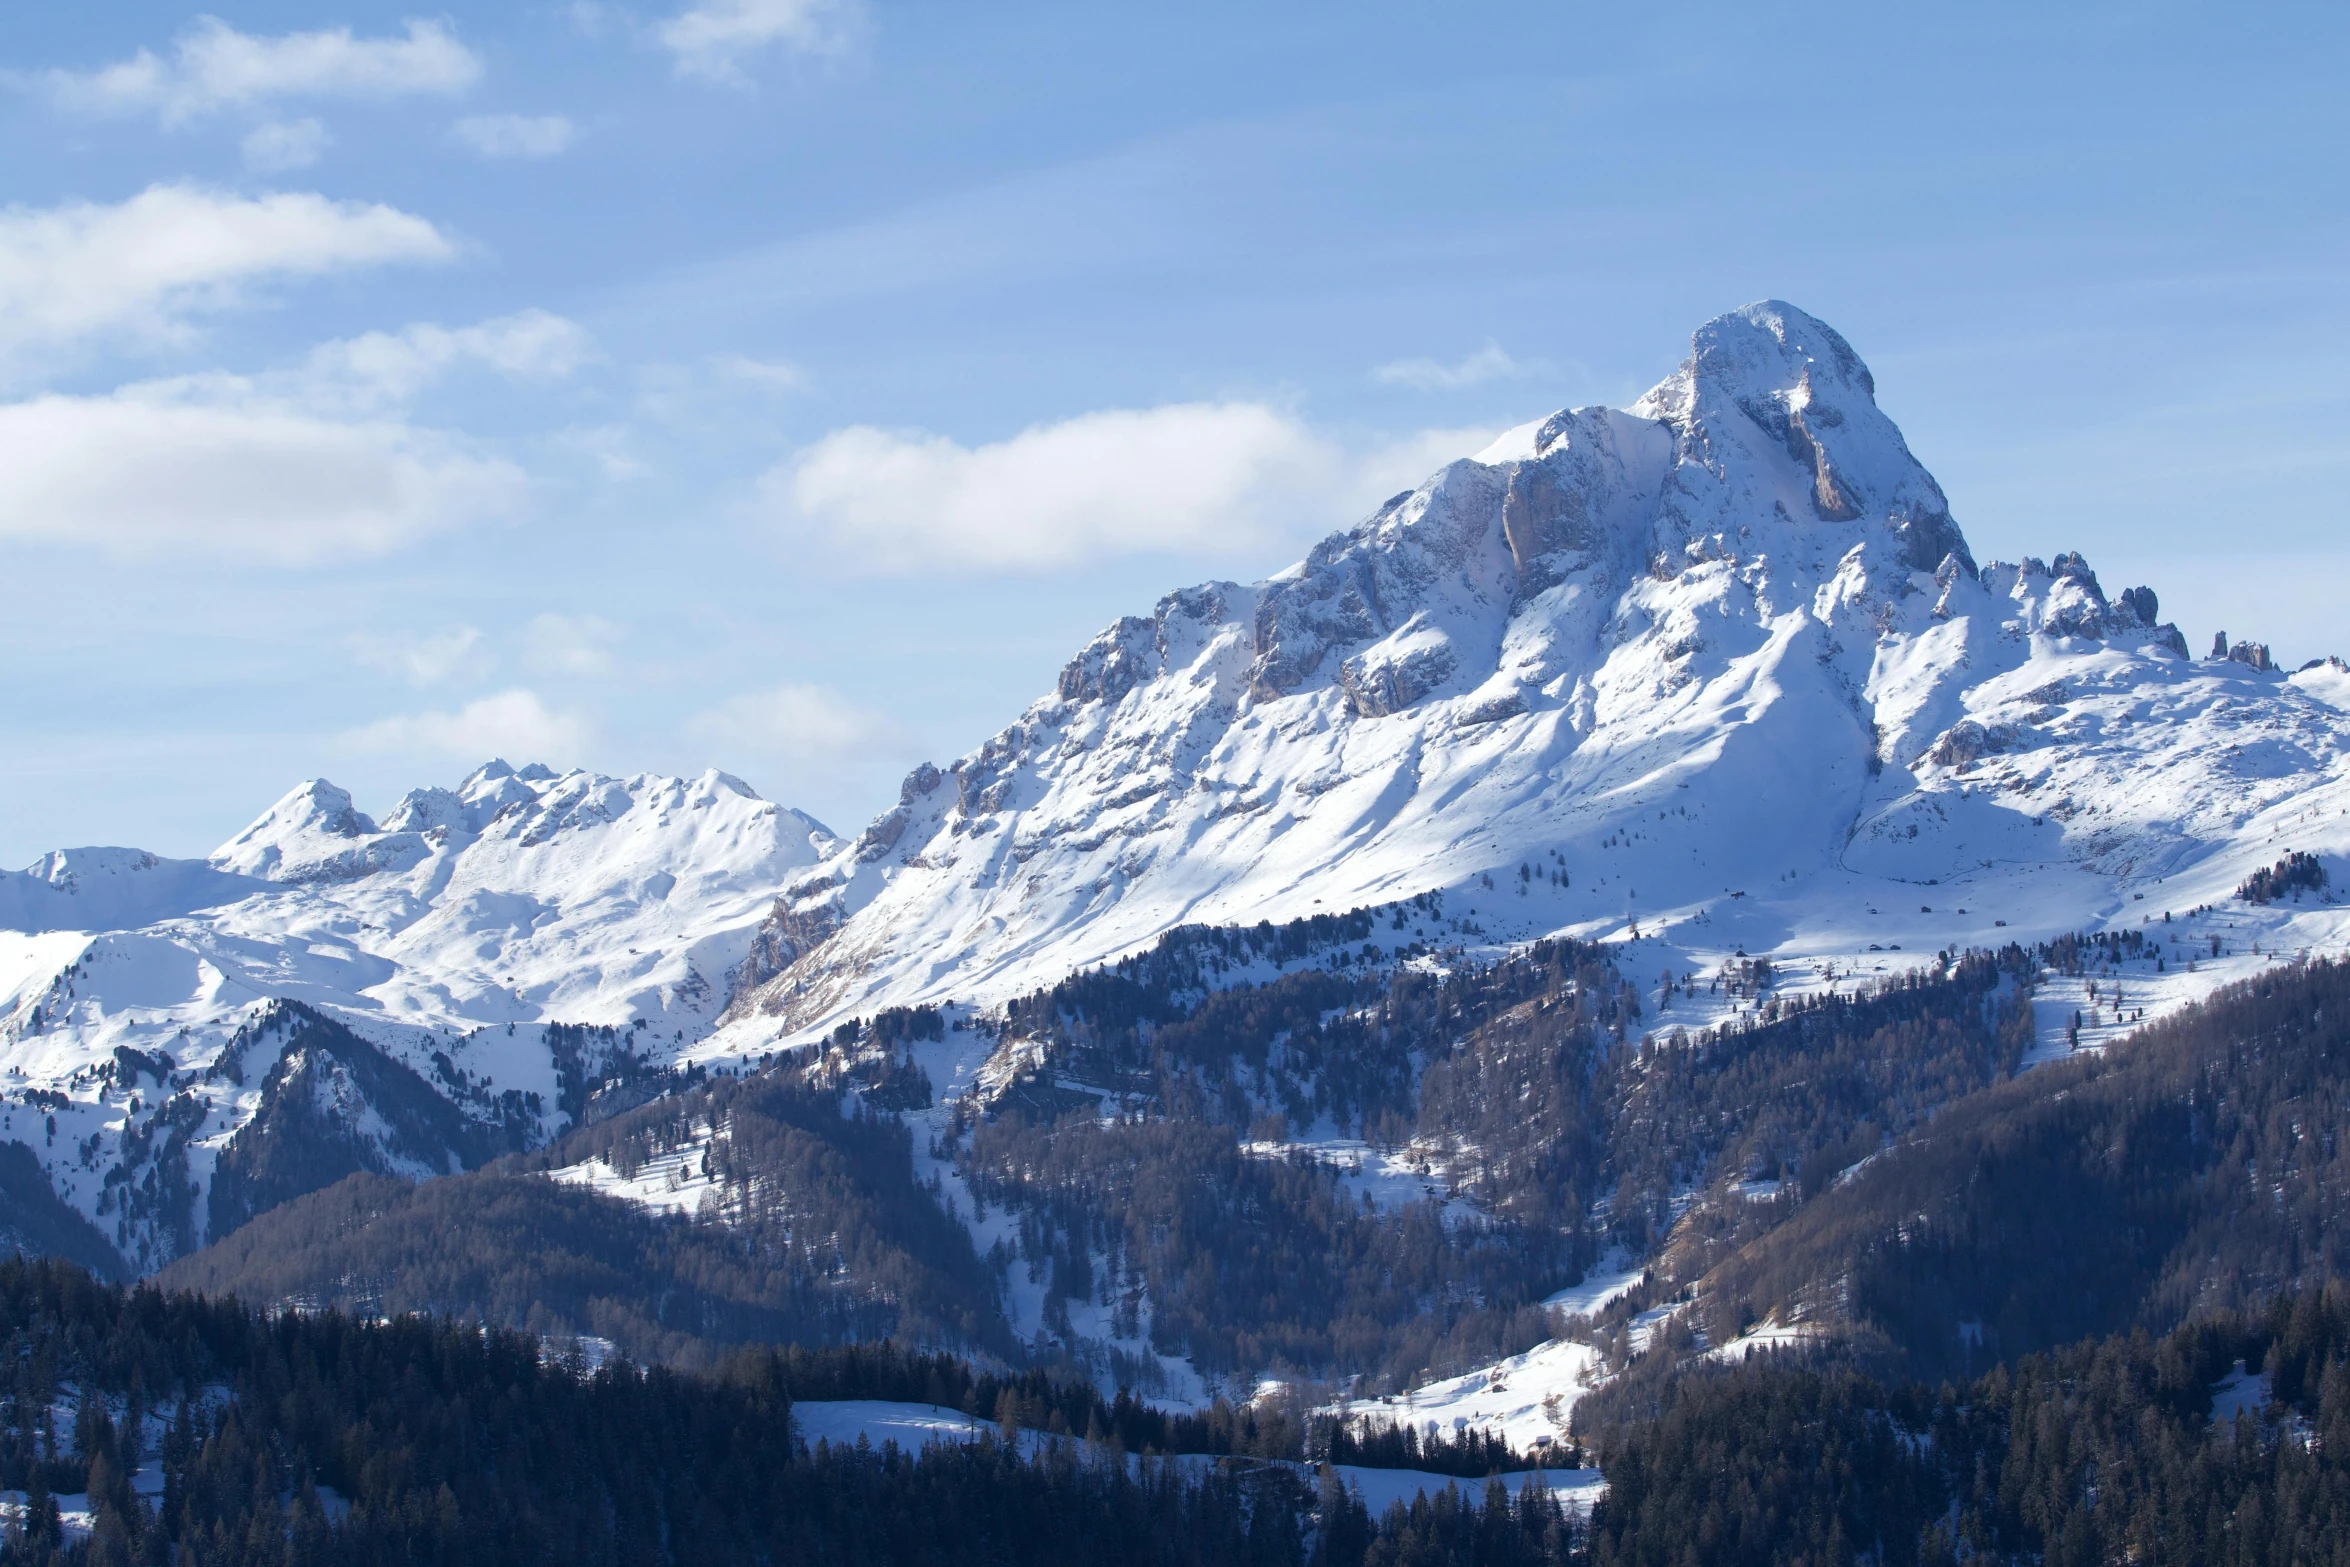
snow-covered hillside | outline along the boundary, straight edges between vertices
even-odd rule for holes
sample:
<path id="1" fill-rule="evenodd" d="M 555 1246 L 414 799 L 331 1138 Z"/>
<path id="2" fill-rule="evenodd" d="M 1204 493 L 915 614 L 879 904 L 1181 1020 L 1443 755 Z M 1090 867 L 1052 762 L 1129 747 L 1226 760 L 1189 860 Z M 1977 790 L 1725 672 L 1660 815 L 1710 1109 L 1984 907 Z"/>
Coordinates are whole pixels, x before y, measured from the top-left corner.
<path id="1" fill-rule="evenodd" d="M 2289 849 L 2350 852 L 2350 678 L 2337 663 L 2285 675 L 2250 643 L 2197 659 L 2145 587 L 2109 595 L 2079 555 L 1978 567 L 1936 484 L 1877 405 L 1872 375 L 1837 333 L 1790 306 L 1766 302 L 1701 327 L 1687 362 L 1630 410 L 1571 409 L 1450 465 L 1269 581 L 1185 589 L 1099 635 L 1017 722 L 947 769 L 918 768 L 893 809 L 790 889 L 757 949 L 764 985 L 737 1002 L 725 1039 L 740 1050 L 892 1003 L 999 999 L 1139 948 L 1175 924 L 1275 921 L 1442 890 L 1458 930 L 1495 942 L 1559 931 L 1652 940 L 1657 966 L 1705 969 L 1737 950 L 1831 961 L 2093 927 L 2216 899 Z M 2267 916 L 2270 943 L 2340 946 L 2347 929 L 2333 909 L 2278 907 Z"/>
<path id="2" fill-rule="evenodd" d="M 214 1159 L 261 1108 L 278 1036 L 249 1028 L 272 1000 L 296 1001 L 338 1021 L 478 1121 L 528 1114 L 533 1139 L 560 1129 L 559 1060 L 550 1025 L 610 1025 L 634 1054 L 660 1059 L 710 1026 L 777 888 L 835 847 L 826 829 L 726 776 L 617 778 L 490 763 L 458 787 L 414 790 L 378 825 L 323 779 L 299 786 L 206 862 L 170 861 L 119 848 L 65 851 L 0 884 L 0 1063 L 6 1074 L 0 1136 L 26 1140 L 47 1165 L 59 1193 L 135 1260 L 158 1263 L 203 1234 L 202 1206 Z M 188 1190 L 159 1205 L 130 1200 L 144 1158 L 185 1128 Z M 338 1059 L 310 1093 L 350 1100 L 371 1067 Z M 362 1138 L 386 1106 L 352 1100 L 335 1112 Z M 377 1167 L 403 1170 L 419 1158 L 382 1134 Z M 196 1204 L 192 1233 L 162 1211 Z M 498 1110 L 509 1090 L 536 1109 Z"/>

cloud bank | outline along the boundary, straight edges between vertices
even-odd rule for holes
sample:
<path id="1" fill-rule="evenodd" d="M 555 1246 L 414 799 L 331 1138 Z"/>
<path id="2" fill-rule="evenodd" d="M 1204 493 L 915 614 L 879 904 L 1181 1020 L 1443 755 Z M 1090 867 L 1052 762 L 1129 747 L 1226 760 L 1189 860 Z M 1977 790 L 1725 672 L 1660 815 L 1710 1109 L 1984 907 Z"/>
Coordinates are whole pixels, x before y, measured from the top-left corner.
<path id="1" fill-rule="evenodd" d="M 515 510 L 528 487 L 521 469 L 457 439 L 394 420 L 340 422 L 260 398 L 218 399 L 180 383 L 156 383 L 96 396 L 45 395 L 0 406 L 0 467 L 10 478 L 0 489 L 0 538 L 94 547 L 114 557 L 219 556 L 297 567 L 378 555 L 459 526 Z"/>

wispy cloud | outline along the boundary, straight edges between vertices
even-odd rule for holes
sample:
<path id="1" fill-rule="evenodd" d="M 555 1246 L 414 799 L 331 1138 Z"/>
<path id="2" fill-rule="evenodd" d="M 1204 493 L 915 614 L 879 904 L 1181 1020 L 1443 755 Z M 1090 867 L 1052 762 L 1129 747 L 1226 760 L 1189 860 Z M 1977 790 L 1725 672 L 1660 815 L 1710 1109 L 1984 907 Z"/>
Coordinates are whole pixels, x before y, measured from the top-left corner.
<path id="1" fill-rule="evenodd" d="M 1335 480 L 1339 452 L 1287 413 L 1250 403 L 1200 403 L 1093 413 L 1027 430 L 1002 442 L 972 448 L 943 437 L 857 426 L 828 435 L 764 478 L 762 491 L 779 510 L 814 524 L 852 567 L 881 574 L 919 573 L 947 566 L 1043 571 L 1125 554 L 1164 552 L 1183 545 L 1224 552 L 1251 546 L 1282 526 L 1284 504 Z"/>
<path id="2" fill-rule="evenodd" d="M 621 423 L 590 426 L 575 426 L 559 432 L 554 438 L 556 444 L 591 460 L 606 480 L 631 481 L 647 478 L 655 472 L 653 466 L 638 455 L 633 431 Z"/>
<path id="3" fill-rule="evenodd" d="M 523 628 L 522 639 L 524 665 L 536 673 L 574 676 L 602 674 L 612 666 L 612 646 L 622 633 L 622 627 L 595 615 L 562 615 L 549 612 L 538 615 Z"/>
<path id="4" fill-rule="evenodd" d="M 1516 360 L 1496 343 L 1489 340 L 1482 348 L 1457 363 L 1447 364 L 1428 358 L 1402 359 L 1377 367 L 1373 377 L 1381 383 L 1407 386 L 1423 390 L 1451 390 L 1468 388 L 1499 380 L 1521 378 L 1538 372 L 1541 367 Z"/>
<path id="5" fill-rule="evenodd" d="M 662 22 L 655 30 L 656 39 L 671 53 L 678 74 L 717 80 L 738 80 L 746 57 L 775 48 L 811 55 L 837 55 L 851 48 L 864 21 L 860 0 L 704 0 Z"/>
<path id="6" fill-rule="evenodd" d="M 453 128 L 456 135 L 483 157 L 498 159 L 541 159 L 555 156 L 567 150 L 576 138 L 576 126 L 563 115 L 528 116 L 517 114 L 468 116 L 457 121 Z"/>
<path id="7" fill-rule="evenodd" d="M 728 352 L 714 355 L 708 361 L 710 368 L 724 378 L 777 392 L 798 392 L 806 389 L 808 384 L 806 372 L 796 365 L 781 360 L 762 360 L 736 353 Z"/>
<path id="8" fill-rule="evenodd" d="M 56 101 L 69 108 L 98 113 L 156 112 L 166 124 L 175 124 L 233 107 L 252 107 L 290 98 L 386 98 L 410 95 L 453 95 L 469 89 L 482 76 L 482 62 L 442 21 L 410 20 L 404 36 L 358 37 L 347 27 L 269 36 L 246 34 L 215 17 L 201 17 L 180 35 L 165 57 L 143 49 L 128 59 L 90 71 L 52 70 L 44 79 Z"/>
<path id="9" fill-rule="evenodd" d="M 280 173 L 311 166 L 319 160 L 331 139 L 322 123 L 313 117 L 289 122 L 266 122 L 244 135 L 241 146 L 246 168 L 257 173 Z"/>
<path id="10" fill-rule="evenodd" d="M 473 626 L 458 626 L 435 632 L 418 634 L 354 633 L 347 642 L 355 660 L 364 666 L 401 677 L 416 686 L 436 685 L 461 673 L 477 673 L 486 663 L 483 634 Z"/>
<path id="11" fill-rule="evenodd" d="M 363 404 L 410 398 L 424 387 L 459 364 L 477 364 L 512 378 L 547 380 L 568 376 L 594 356 L 594 342 L 585 330 L 567 318 L 543 310 L 531 309 L 455 329 L 431 323 L 414 323 L 396 332 L 373 332 L 321 345 L 310 354 L 303 376 L 317 391 Z"/>
<path id="12" fill-rule="evenodd" d="M 197 317 L 246 303 L 248 289 L 259 283 L 390 263 L 433 263 L 451 259 L 456 247 L 430 222 L 386 205 L 335 201 L 307 192 L 246 197 L 188 184 L 159 184 L 116 204 L 74 202 L 48 208 L 0 209 L 0 362 L 26 348 L 100 334 L 119 334 L 165 341 L 184 339 Z"/>
<path id="13" fill-rule="evenodd" d="M 552 710 L 533 690 L 516 688 L 478 699 L 455 711 L 432 711 L 387 717 L 344 732 L 339 738 L 342 747 L 350 751 L 424 754 L 473 760 L 499 755 L 568 765 L 582 753 L 593 729 L 584 717 Z"/>

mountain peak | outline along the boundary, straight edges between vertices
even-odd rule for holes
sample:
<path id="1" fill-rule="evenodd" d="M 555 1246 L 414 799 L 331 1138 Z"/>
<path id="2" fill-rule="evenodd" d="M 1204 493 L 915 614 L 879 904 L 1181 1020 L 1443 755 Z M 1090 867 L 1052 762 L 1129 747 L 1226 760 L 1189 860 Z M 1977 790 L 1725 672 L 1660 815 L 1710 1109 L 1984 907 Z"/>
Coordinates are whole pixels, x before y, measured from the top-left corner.
<path id="1" fill-rule="evenodd" d="M 1764 300 L 1730 311 L 1704 324 L 1693 334 L 1692 359 L 1698 377 L 1750 390 L 1784 391 L 1805 383 L 1829 387 L 1874 401 L 1875 387 L 1872 373 L 1850 345 L 1833 327 L 1781 300 Z"/>
<path id="2" fill-rule="evenodd" d="M 1461 933 L 1606 935 L 1669 924 L 1779 946 L 1746 888 L 1856 875 L 1932 885 L 2073 856 L 2119 874 L 2195 852 L 2156 802 L 2115 782 L 2143 760 L 2130 741 L 2083 753 L 2059 747 L 2057 690 L 2195 706 L 2219 690 L 2193 681 L 2146 588 L 2108 602 L 2083 560 L 1978 569 L 1938 486 L 1877 402 L 1874 375 L 1840 333 L 1788 303 L 1764 300 L 1699 326 L 1681 366 L 1631 409 L 1569 408 L 1451 464 L 1264 581 L 1191 587 L 1103 630 L 1021 718 L 951 766 L 916 768 L 895 806 L 780 899 L 735 1016 L 765 1013 L 788 1031 L 919 999 L 1001 996 L 1140 948 L 1176 924 L 1275 920 L 1441 892 Z M 2071 790 L 2116 802 L 2094 831 L 2070 836 Z"/>
<path id="3" fill-rule="evenodd" d="M 311 865 L 347 850 L 350 841 L 374 834 L 379 829 L 371 819 L 356 810 L 351 794 L 323 778 L 312 778 L 296 786 L 244 830 L 214 853 L 209 862 L 217 869 L 275 880 L 296 879 L 295 867 Z"/>
<path id="4" fill-rule="evenodd" d="M 1876 404 L 1874 375 L 1836 330 L 1792 305 L 1768 299 L 1716 317 L 1694 332 L 1689 355 L 1678 369 L 1636 403 L 1631 413 L 1663 422 L 1678 433 L 1687 505 L 1681 507 L 1693 535 L 1701 536 L 1769 501 L 1788 519 L 1882 527 L 1894 534 L 1898 562 L 1912 570 L 1933 572 L 1951 555 L 1972 571 L 1974 560 L 1937 483 L 1912 454 L 1898 428 Z"/>

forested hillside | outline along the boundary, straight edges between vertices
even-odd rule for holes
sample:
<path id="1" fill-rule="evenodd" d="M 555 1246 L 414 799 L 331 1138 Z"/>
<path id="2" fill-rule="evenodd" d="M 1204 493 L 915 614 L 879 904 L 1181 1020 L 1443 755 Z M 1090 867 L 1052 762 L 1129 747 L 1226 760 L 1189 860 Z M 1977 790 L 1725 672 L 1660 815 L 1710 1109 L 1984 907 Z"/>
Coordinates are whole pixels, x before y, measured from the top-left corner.
<path id="1" fill-rule="evenodd" d="M 1767 963 L 1742 960 L 1712 975 L 1680 975 L 1646 1006 L 1607 947 L 1548 940 L 1498 962 L 1392 966 L 1369 940 L 1346 963 L 1195 995 L 1163 954 L 1078 977 L 1010 1008 L 998 1054 L 1029 1063 L 989 1100 L 966 1101 L 950 1132 L 972 1190 L 1023 1215 L 1022 1260 L 1053 1294 L 1149 1317 L 1154 1344 L 1213 1369 L 1371 1370 L 1392 1382 L 1525 1349 L 1554 1327 L 1535 1305 L 1613 1247 L 1659 1258 L 1659 1282 L 1698 1275 L 1713 1257 L 1792 1214 L 1803 1196 L 1954 1100 L 2012 1075 L 2030 1032 L 2016 989 L 2035 963 L 2021 948 L 1951 957 L 1877 988 L 1779 1001 Z M 1330 1157 L 1334 1127 L 1421 1175 L 1406 1200 L 1373 1201 Z M 1727 989 L 1755 1003 L 1740 1023 L 1692 1031 L 1672 1026 L 1671 999 Z M 1786 1193 L 1781 1201 L 1753 1200 L 1755 1182 Z"/>
<path id="2" fill-rule="evenodd" d="M 2095 1563 L 2316 1564 L 2350 1561 L 2350 1291 L 2300 1291 L 2255 1314 L 2219 1313 L 2159 1340 L 2141 1332 L 2028 1358 L 1962 1386 L 1897 1384 L 1762 1359 L 1684 1376 L 1654 1414 L 1598 1432 L 1611 1486 L 1586 1519 L 1491 1480 L 1481 1498 L 1447 1491 L 1371 1516 L 1331 1471 L 1303 1463 L 1297 1430 L 1166 1415 L 1038 1376 L 991 1378 L 951 1360 L 882 1350 L 744 1354 L 710 1377 L 613 1365 L 588 1373 L 529 1337 L 411 1319 L 369 1324 L 333 1312 L 256 1315 L 234 1304 L 101 1285 L 63 1263 L 0 1263 L 0 1483 L 25 1497 L 0 1542 L 0 1562 L 47 1564 L 608 1563 L 1247 1563 L 1275 1567 L 1591 1564 Z M 1001 1433 L 912 1455 L 795 1441 L 795 1402 L 879 1393 L 995 1407 Z"/>
<path id="3" fill-rule="evenodd" d="M 2350 1561 L 2350 1293 L 2337 1286 L 2288 1296 L 2252 1315 L 2220 1313 L 2158 1340 L 2142 1332 L 2033 1355 L 1964 1385 L 1887 1385 L 1849 1371 L 1794 1370 L 1760 1361 L 1683 1378 L 1654 1417 L 1621 1426 L 1606 1446 L 1610 1491 L 1594 1515 L 1588 1560 L 1604 1564 L 1923 1563 L 2030 1563 L 2056 1567 L 2116 1562 L 2328 1564 Z"/>
<path id="4" fill-rule="evenodd" d="M 965 1233 L 913 1177 L 908 1129 L 892 1116 L 842 1113 L 842 1098 L 773 1074 L 745 1082 L 719 1080 L 585 1129 L 555 1150 L 421 1183 L 364 1173 L 274 1210 L 158 1275 L 165 1286 L 393 1313 L 423 1311 L 547 1335 L 597 1335 L 648 1361 L 708 1367 L 735 1345 L 837 1342 L 898 1336 L 941 1345 L 1009 1352 L 990 1278 Z M 724 1189 L 740 1198 L 709 1218 L 666 1216 L 545 1177 L 555 1164 L 681 1140 L 715 1125 L 727 1130 L 715 1147 Z"/>
<path id="5" fill-rule="evenodd" d="M 1851 1333 L 1858 1348 L 1926 1377 L 1951 1376 L 2088 1335 L 2144 1327 L 2160 1332 L 2214 1307 L 2252 1307 L 2281 1293 L 2350 1277 L 2350 962 L 2291 962 L 2140 1031 L 2123 1047 L 2050 1065 L 1953 1104 L 1777 1230 L 1724 1262 L 1699 1285 L 1716 1333 L 1760 1314 Z"/>
<path id="6" fill-rule="evenodd" d="M 1185 1357 L 1207 1375 L 1369 1373 L 1383 1386 L 1525 1349 L 1557 1329 L 1542 1300 L 1614 1248 L 1655 1261 L 1665 1291 L 1788 1216 L 1840 1171 L 1953 1101 L 2014 1071 L 2029 953 L 1949 955 L 1880 987 L 1781 1001 L 1767 964 L 1745 959 L 1644 1000 L 1603 946 L 1553 940 L 1497 961 L 1398 962 L 1375 940 L 1434 910 L 1398 907 L 1275 927 L 1177 932 L 1147 954 L 1017 1002 L 995 1023 L 994 1057 L 1014 1066 L 943 1104 L 918 1061 L 944 1027 L 937 1012 L 901 1009 L 840 1029 L 817 1055 L 789 1055 L 744 1080 L 715 1078 L 569 1135 L 548 1149 L 417 1186 L 365 1174 L 277 1209 L 161 1275 L 171 1285 L 377 1310 L 426 1309 L 544 1333 L 595 1333 L 646 1359 L 705 1366 L 733 1344 L 906 1336 L 948 1347 L 1010 1354 L 1008 1309 L 1021 1290 L 1042 1292 L 1041 1330 L 1020 1351 L 1150 1389 L 1157 1352 Z M 546 1178 L 593 1167 L 621 1183 L 663 1163 L 695 1189 L 652 1208 Z M 1673 1000 L 1728 992 L 1749 1008 L 1739 1023 L 1692 1031 L 1671 1026 Z M 1336 1144 L 1401 1173 L 1373 1197 Z M 963 1196 L 915 1174 L 922 1153 L 941 1157 Z M 988 1243 L 968 1223 L 979 1208 L 1004 1217 Z M 1234 979 L 1302 956 L 1311 963 L 1254 983 Z"/>

